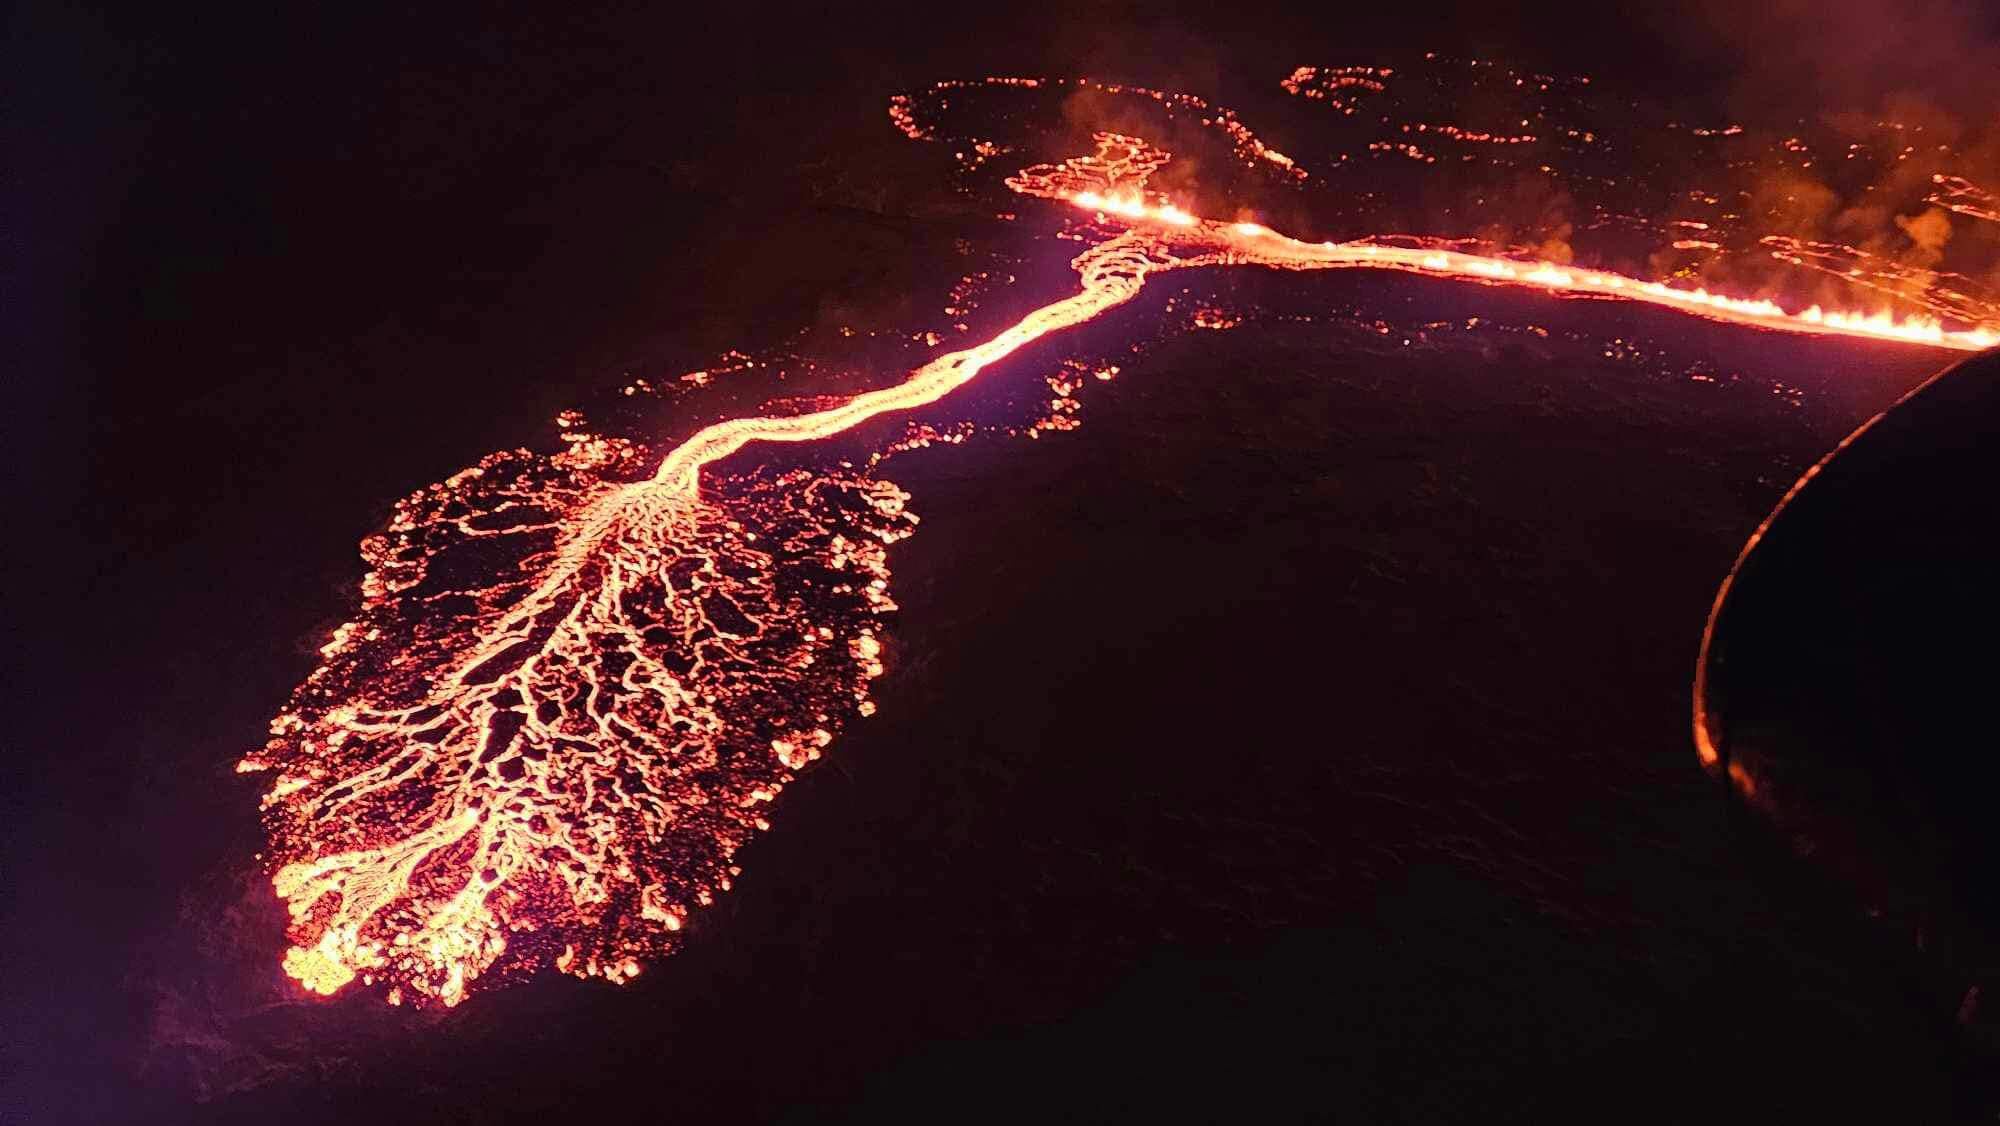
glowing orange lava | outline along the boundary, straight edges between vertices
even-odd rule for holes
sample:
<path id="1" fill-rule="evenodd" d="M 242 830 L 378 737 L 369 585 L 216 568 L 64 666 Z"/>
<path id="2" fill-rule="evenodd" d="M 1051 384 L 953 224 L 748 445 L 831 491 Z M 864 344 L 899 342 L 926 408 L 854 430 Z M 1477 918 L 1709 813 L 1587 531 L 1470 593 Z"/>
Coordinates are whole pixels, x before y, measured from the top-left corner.
<path id="1" fill-rule="evenodd" d="M 331 995 L 357 978 L 391 984 L 390 999 L 458 1003 L 476 979 L 542 968 L 624 982 L 672 947 L 690 913 L 730 887 L 736 850 L 768 825 L 763 811 L 850 719 L 873 712 L 867 686 L 884 668 L 874 617 L 891 609 L 885 548 L 915 527 L 903 493 L 877 480 L 802 472 L 737 478 L 735 496 L 706 490 L 702 471 L 755 442 L 810 442 L 941 399 L 1035 339 L 1082 324 L 1131 299 L 1155 272 L 1189 266 L 1256 265 L 1286 269 L 1375 268 L 1648 303 L 1738 325 L 1973 349 L 2000 343 L 1992 327 L 1951 330 L 1934 320 L 1783 307 L 1575 267 L 1470 254 L 1436 245 L 1300 241 L 1257 224 L 1200 218 L 1145 187 L 1168 155 L 1134 138 L 1101 133 L 1096 155 L 1024 170 L 1008 183 L 1023 194 L 1065 201 L 1122 230 L 1073 259 L 1080 286 L 987 339 L 919 366 L 902 382 L 805 413 L 736 418 L 706 427 L 648 468 L 635 446 L 576 434 L 567 455 L 499 454 L 401 502 L 387 530 L 367 541 L 362 607 L 322 650 L 324 659 L 272 723 L 270 740 L 237 767 L 276 775 L 264 799 L 276 891 L 291 915 L 284 971 L 308 990 Z M 1220 112 L 1210 116 L 1250 158 L 1291 172 L 1293 165 Z M 923 133 L 905 101 L 891 115 L 913 137 Z M 1332 76 L 1346 87 L 1377 83 L 1374 73 Z M 1077 380 L 1052 382 L 1060 405 Z"/>
<path id="2" fill-rule="evenodd" d="M 481 973 L 546 965 L 621 982 L 668 948 L 688 913 L 731 886 L 733 852 L 765 823 L 762 810 L 852 715 L 868 713 L 867 682 L 882 671 L 872 617 L 890 609 L 884 548 L 915 525 L 898 490 L 877 482 L 796 473 L 753 483 L 727 507 L 704 503 L 651 480 L 618 480 L 631 451 L 614 443 L 581 443 L 581 454 L 553 459 L 502 453 L 401 503 L 388 530 L 364 544 L 371 568 L 358 618 L 336 631 L 319 666 L 272 724 L 272 739 L 237 768 L 277 773 L 264 803 L 277 862 L 273 884 L 292 914 L 285 971 L 309 990 L 330 994 L 357 977 L 394 983 L 393 997 L 456 1003 Z M 730 512 L 755 513 L 755 529 Z"/>
<path id="3" fill-rule="evenodd" d="M 370 540 L 362 612 L 322 651 L 327 658 L 272 725 L 273 739 L 237 768 L 279 772 L 264 802 L 280 862 L 272 882 L 294 920 L 284 970 L 307 989 L 330 995 L 360 975 L 452 1005 L 496 962 L 624 981 L 670 946 L 688 911 L 729 888 L 734 852 L 767 823 L 758 811 L 829 744 L 845 716 L 872 712 L 865 684 L 883 670 L 868 616 L 890 609 L 884 548 L 915 524 L 893 487 L 793 476 L 744 507 L 764 522 L 756 531 L 701 494 L 701 469 L 755 441 L 814 441 L 881 414 L 934 402 L 1032 339 L 1088 320 L 1137 293 L 1147 273 L 1174 262 L 1137 231 L 1095 246 L 1076 259 L 1081 291 L 1035 311 L 982 345 L 938 357 L 901 383 L 813 413 L 718 422 L 671 451 L 650 477 L 619 483 L 610 476 L 629 449 L 583 442 L 584 458 L 545 468 L 526 455 L 499 455 L 403 503 L 386 535 Z"/>
<path id="4" fill-rule="evenodd" d="M 1019 192 L 1063 200 L 1103 218 L 1156 229 L 1159 239 L 1188 264 L 1255 264 L 1287 269 L 1362 268 L 1396 269 L 1461 280 L 1539 288 L 1562 294 L 1643 302 L 1730 323 L 1791 332 L 1851 336 L 1977 351 L 2000 344 L 2000 330 L 1985 326 L 1952 331 L 1937 319 L 1914 314 L 1900 319 L 1885 310 L 1870 314 L 1809 307 L 1794 313 L 1769 300 L 1738 298 L 1590 269 L 1464 253 L 1428 240 L 1432 245 L 1402 246 L 1373 242 L 1305 242 L 1254 223 L 1199 219 L 1167 200 L 1132 189 L 1110 191 L 1075 187 L 1077 162 L 1026 171 L 1008 182 Z M 1098 163 L 1134 162 L 1147 146 L 1135 138 L 1102 133 Z M 1154 155 L 1150 167 L 1164 162 L 1165 154 Z"/>

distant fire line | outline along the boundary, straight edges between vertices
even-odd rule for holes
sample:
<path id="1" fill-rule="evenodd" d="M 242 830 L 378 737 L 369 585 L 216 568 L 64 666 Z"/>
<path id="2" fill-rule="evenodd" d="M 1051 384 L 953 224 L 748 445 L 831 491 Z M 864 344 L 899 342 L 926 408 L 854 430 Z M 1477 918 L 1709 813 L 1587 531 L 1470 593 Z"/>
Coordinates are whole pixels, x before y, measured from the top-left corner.
<path id="1" fill-rule="evenodd" d="M 1199 218 L 1173 204 L 1085 191 L 1052 195 L 1100 216 L 1207 235 L 1240 259 L 1294 269 L 1357 267 L 1399 269 L 1464 280 L 1542 288 L 1561 293 L 1598 296 L 1649 303 L 1721 321 L 1790 332 L 1867 338 L 1977 352 L 2000 344 L 2000 331 L 1983 326 L 1965 330 L 1947 330 L 1939 320 L 1914 314 L 1900 321 L 1884 310 L 1873 315 L 1827 310 L 1816 304 L 1794 313 L 1767 299 L 1732 298 L 1702 289 L 1686 290 L 1600 270 L 1463 253 L 1449 249 L 1400 247 L 1368 242 L 1305 242 L 1255 223 L 1229 223 Z"/>
<path id="2" fill-rule="evenodd" d="M 1156 264 L 1171 265 L 1263 264 L 1287 269 L 1352 268 L 1394 269 L 1453 279 L 1543 289 L 1560 294 L 1602 297 L 1650 304 L 1718 321 L 1793 333 L 1842 336 L 1978 352 L 2000 344 L 2000 331 L 1985 327 L 1948 331 L 1939 320 L 1916 315 L 1899 320 L 1885 311 L 1870 315 L 1812 307 L 1792 313 L 1769 299 L 1734 298 L 1700 289 L 1687 290 L 1600 270 L 1471 254 L 1442 248 L 1401 247 L 1369 242 L 1305 242 L 1256 223 L 1207 220 L 1164 200 L 1149 201 L 1144 195 L 1060 190 L 1028 172 L 1009 181 L 1017 191 L 1065 201 L 1104 220 L 1120 219 L 1135 230 L 1157 228 L 1161 250 L 1193 247 L 1197 254 Z M 929 362 L 896 386 L 857 396 L 836 408 L 797 416 L 743 418 L 713 424 L 667 455 L 653 480 L 690 495 L 697 491 L 700 466 L 730 455 L 753 441 L 810 441 L 830 436 L 880 414 L 910 409 L 938 400 L 1023 345 L 1047 333 L 1080 324 L 1133 296 L 1147 271 L 1105 271 L 1090 251 L 1074 263 L 1083 276 L 1083 291 L 1039 309 L 985 343 Z"/>

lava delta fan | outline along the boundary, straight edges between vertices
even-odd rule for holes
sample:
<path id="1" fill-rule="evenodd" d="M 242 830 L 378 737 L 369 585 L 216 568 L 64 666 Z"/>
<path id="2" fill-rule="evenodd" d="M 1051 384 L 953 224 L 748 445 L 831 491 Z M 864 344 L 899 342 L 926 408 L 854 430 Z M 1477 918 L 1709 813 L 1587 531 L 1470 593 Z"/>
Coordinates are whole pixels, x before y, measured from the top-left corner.
<path id="1" fill-rule="evenodd" d="M 620 482 L 602 472 L 631 456 L 629 447 L 609 464 L 503 453 L 401 502 L 389 528 L 363 545 L 371 567 L 361 611 L 323 650 L 324 659 L 272 724 L 273 739 L 238 767 L 277 775 L 264 801 L 278 893 L 291 905 L 289 973 L 309 989 L 331 994 L 357 976 L 391 983 L 389 999 L 460 1001 L 474 981 L 547 966 L 622 981 L 669 948 L 689 911 L 730 887 L 733 854 L 764 821 L 761 810 L 867 701 L 867 681 L 881 671 L 872 620 L 890 608 L 884 547 L 914 526 L 900 493 L 876 481 L 796 473 L 730 481 L 726 498 L 691 504 L 646 482 Z"/>

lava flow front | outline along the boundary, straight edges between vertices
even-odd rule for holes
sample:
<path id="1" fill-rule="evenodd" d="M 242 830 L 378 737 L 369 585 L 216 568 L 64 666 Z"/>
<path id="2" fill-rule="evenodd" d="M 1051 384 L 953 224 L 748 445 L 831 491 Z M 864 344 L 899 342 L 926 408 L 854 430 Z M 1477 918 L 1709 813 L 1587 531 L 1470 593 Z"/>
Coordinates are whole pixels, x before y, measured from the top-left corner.
<path id="1" fill-rule="evenodd" d="M 1025 169 L 1007 182 L 1017 193 L 1067 202 L 1088 212 L 1075 292 L 1037 308 L 983 342 L 921 364 L 902 381 L 809 413 L 758 415 L 713 424 L 661 456 L 613 439 L 579 442 L 565 455 L 499 454 L 401 502 L 387 530 L 366 542 L 362 604 L 239 770 L 274 774 L 264 800 L 275 888 L 291 914 L 285 971 L 311 991 L 332 994 L 356 978 L 387 983 L 389 1000 L 459 1002 L 471 986 L 544 967 L 622 982 L 671 949 L 690 912 L 730 888 L 736 851 L 766 824 L 764 809 L 853 717 L 873 711 L 867 684 L 883 670 L 875 617 L 890 609 L 886 549 L 916 526 L 899 489 L 856 472 L 749 471 L 713 489 L 702 470 L 754 443 L 823 440 L 876 416 L 933 403 L 1032 341 L 1091 320 L 1133 297 L 1153 274 L 1181 267 L 1380 268 L 1645 303 L 1760 328 L 1875 338 L 1970 350 L 2000 342 L 1992 327 L 1786 308 L 1566 265 L 1473 254 L 1433 240 L 1302 242 L 1256 224 L 1201 219 L 1148 187 L 1168 154 L 1135 138 L 1100 133 L 1096 155 Z M 1297 179 L 1295 162 L 1260 146 L 1233 117 L 1210 114 L 1255 162 Z M 901 103 L 898 124 L 920 135 Z"/>
<path id="2" fill-rule="evenodd" d="M 1032 339 L 1087 320 L 1134 295 L 1148 272 L 1173 262 L 1153 240 L 1136 233 L 1097 245 L 1076 259 L 1082 290 L 1036 311 L 989 341 L 928 363 L 903 382 L 816 413 L 719 422 L 672 450 L 648 478 L 619 481 L 634 451 L 603 442 L 546 463 L 524 453 L 499 455 L 401 503 L 388 532 L 367 542 L 363 610 L 322 650 L 326 658 L 272 725 L 273 739 L 238 768 L 279 772 L 264 802 L 280 862 L 273 882 L 293 918 L 285 971 L 309 989 L 332 994 L 358 975 L 454 1005 L 481 973 L 550 963 L 569 972 L 622 982 L 668 948 L 690 910 L 729 888 L 735 850 L 765 822 L 760 812 L 853 714 L 872 711 L 865 684 L 882 670 L 870 617 L 890 608 L 884 547 L 915 526 L 899 491 L 880 482 L 792 473 L 735 498 L 703 497 L 700 469 L 754 441 L 813 441 L 879 414 L 935 401 Z"/>

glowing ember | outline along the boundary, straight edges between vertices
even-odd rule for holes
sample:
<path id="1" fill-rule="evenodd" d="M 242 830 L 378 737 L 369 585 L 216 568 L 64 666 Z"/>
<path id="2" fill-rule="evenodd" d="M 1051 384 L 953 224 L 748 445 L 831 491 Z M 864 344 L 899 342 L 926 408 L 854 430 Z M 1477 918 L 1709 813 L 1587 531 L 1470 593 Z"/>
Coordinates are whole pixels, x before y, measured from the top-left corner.
<path id="1" fill-rule="evenodd" d="M 1094 155 L 1026 169 L 1007 181 L 1018 193 L 1070 203 L 1085 215 L 1076 292 L 1038 308 L 979 344 L 936 357 L 889 387 L 711 425 L 660 457 L 583 431 L 581 415 L 561 419 L 570 450 L 558 457 L 501 453 L 401 502 L 387 530 L 367 541 L 363 604 L 239 770 L 275 774 L 264 800 L 276 891 L 291 913 L 285 972 L 309 991 L 331 995 L 357 978 L 390 984 L 390 1000 L 459 1002 L 474 984 L 544 967 L 621 983 L 673 948 L 691 912 L 731 887 L 734 857 L 795 773 L 820 757 L 849 719 L 873 713 L 867 684 L 884 670 L 875 617 L 892 609 L 886 548 L 915 528 L 901 491 L 857 473 L 753 473 L 704 487 L 703 470 L 756 442 L 811 442 L 939 400 L 1033 340 L 1085 323 L 1133 297 L 1154 273 L 1189 266 L 1255 265 L 1283 269 L 1374 268 L 1649 304 L 1757 328 L 1977 349 L 2000 343 L 1993 327 L 1948 328 L 1935 318 L 1781 306 L 1551 261 L 1476 254 L 1436 239 L 1303 242 L 1257 223 L 1203 219 L 1147 186 L 1169 157 L 1140 139 L 1105 133 Z M 1249 166 L 1297 184 L 1306 174 L 1225 112 L 1182 94 L 1082 83 L 1202 116 Z M 1298 71 L 1286 89 L 1352 110 L 1351 98 L 1381 91 L 1389 70 Z M 1050 376 L 1047 415 L 1027 432 L 1071 429 L 1084 376 L 1110 380 L 1119 368 L 1069 363 Z M 1535 136 L 1426 125 L 1416 130 L 1460 144 L 1515 147 Z M 1991 202 L 1971 184 L 1939 182 L 1950 206 L 1974 215 Z M 932 136 L 910 98 L 895 99 L 890 116 L 912 138 Z M 1007 148 L 980 140 L 958 154 L 972 168 Z M 1230 329 L 1240 320 L 1205 308 L 1195 326 Z M 904 448 L 963 438 L 926 429 Z M 995 79 L 983 84 L 1037 90 L 1039 79 Z M 967 314 L 971 301 L 955 292 L 947 313 Z M 704 387 L 715 373 L 704 370 L 678 382 Z"/>

